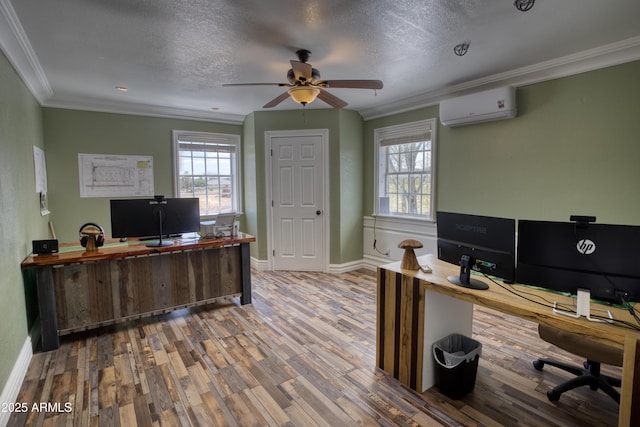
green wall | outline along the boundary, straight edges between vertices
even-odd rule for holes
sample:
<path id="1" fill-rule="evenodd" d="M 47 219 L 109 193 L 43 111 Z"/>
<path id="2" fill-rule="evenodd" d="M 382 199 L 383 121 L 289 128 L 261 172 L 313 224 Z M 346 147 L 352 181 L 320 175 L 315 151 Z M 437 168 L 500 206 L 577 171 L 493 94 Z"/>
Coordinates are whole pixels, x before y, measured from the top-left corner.
<path id="1" fill-rule="evenodd" d="M 172 150 L 173 152 L 172 130 L 183 130 L 242 134 L 242 126 L 198 121 L 139 116 L 48 108 L 44 108 L 43 117 L 49 178 L 49 208 L 52 212 L 51 217 L 58 239 L 62 242 L 77 241 L 79 227 L 87 222 L 96 222 L 105 228 L 106 236 L 111 237 L 109 198 L 80 198 L 78 176 L 78 153 L 102 154 L 139 155 L 153 156 L 154 164 L 154 192 L 171 198 L 174 194 Z"/>
<path id="2" fill-rule="evenodd" d="M 257 237 L 256 242 L 250 243 L 250 248 L 252 256 L 256 257 L 259 252 L 258 223 L 259 219 L 257 215 L 258 209 L 257 202 L 258 196 L 257 191 L 256 160 L 256 137 L 254 132 L 255 124 L 255 115 L 252 113 L 246 117 L 243 127 L 243 148 L 242 146 L 244 161 L 243 176 L 244 216 L 245 221 L 243 230 L 249 234 Z"/>
<path id="3" fill-rule="evenodd" d="M 0 323 L 0 390 L 3 389 L 25 341 L 33 319 L 28 319 L 27 306 L 25 302 L 25 293 L 29 296 L 33 295 L 33 287 L 25 286 L 20 267 L 21 263 L 31 251 L 31 240 L 49 238 L 47 223 L 48 218 L 40 215 L 39 198 L 35 190 L 33 146 L 44 148 L 42 118 L 41 109 L 3 54 L 0 52 L 0 235 L 3 243 L 0 247 L 0 270 L 2 274 L 0 280 L 0 312 L 2 316 Z"/>
<path id="4" fill-rule="evenodd" d="M 528 219 L 567 220 L 571 214 L 595 215 L 599 222 L 633 224 L 640 224 L 640 193 L 637 188 L 640 178 L 640 61 L 522 87 L 517 90 L 518 115 L 515 119 L 451 128 L 439 125 L 437 137 L 437 209 Z M 364 214 L 371 214 L 373 205 L 373 129 L 383 126 L 438 116 L 437 106 L 365 122 Z"/>
<path id="5" fill-rule="evenodd" d="M 362 259 L 362 211 L 360 203 L 360 197 L 362 173 L 362 118 L 358 113 L 348 110 L 325 109 L 317 110 L 301 110 L 283 111 L 253 112 L 245 123 L 245 128 L 251 133 L 253 140 L 252 162 L 254 161 L 251 180 L 246 180 L 245 188 L 249 197 L 255 197 L 255 220 L 247 231 L 257 236 L 257 244 L 252 255 L 261 260 L 267 260 L 267 237 L 265 149 L 265 131 L 308 129 L 329 129 L 329 166 L 330 254 L 330 264 L 340 264 Z"/>
<path id="6" fill-rule="evenodd" d="M 363 122 L 359 114 L 348 110 L 341 110 L 340 114 L 339 147 L 340 181 L 337 193 L 340 201 L 340 211 L 339 224 L 334 224 L 332 219 L 332 227 L 339 226 L 340 243 L 339 241 L 340 254 L 339 263 L 345 263 L 351 261 L 358 261 L 362 259 L 363 243 L 363 209 L 361 196 L 363 185 Z"/>

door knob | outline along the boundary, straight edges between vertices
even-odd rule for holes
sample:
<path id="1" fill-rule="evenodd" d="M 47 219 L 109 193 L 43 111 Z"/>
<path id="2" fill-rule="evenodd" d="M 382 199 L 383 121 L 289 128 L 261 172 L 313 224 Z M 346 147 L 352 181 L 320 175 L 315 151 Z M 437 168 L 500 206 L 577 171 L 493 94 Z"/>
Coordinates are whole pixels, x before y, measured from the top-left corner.
<path id="1" fill-rule="evenodd" d="M 322 211 L 321 210 L 317 210 L 316 212 L 316 216 L 317 214 L 318 216 L 322 214 Z"/>

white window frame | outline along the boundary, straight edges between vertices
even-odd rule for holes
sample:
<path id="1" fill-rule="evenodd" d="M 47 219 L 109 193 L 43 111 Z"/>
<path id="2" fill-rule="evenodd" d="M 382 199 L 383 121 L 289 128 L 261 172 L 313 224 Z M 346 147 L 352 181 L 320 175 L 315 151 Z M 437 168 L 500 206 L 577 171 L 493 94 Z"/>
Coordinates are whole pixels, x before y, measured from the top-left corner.
<path id="1" fill-rule="evenodd" d="M 428 119 L 380 128 L 374 129 L 374 169 L 375 179 L 373 205 L 373 215 L 386 216 L 397 218 L 405 218 L 432 221 L 435 221 L 436 175 L 436 145 L 437 122 L 435 118 Z M 388 212 L 381 212 L 380 205 L 380 201 L 385 185 L 386 157 L 381 155 L 381 149 L 386 146 L 391 145 L 395 142 L 410 141 L 419 135 L 430 135 L 431 143 L 431 158 L 430 181 L 431 190 L 429 207 L 430 211 L 429 215 L 396 214 Z"/>
<path id="2" fill-rule="evenodd" d="M 191 131 L 173 130 L 173 153 L 174 175 L 174 191 L 175 197 L 180 197 L 179 187 L 180 183 L 179 158 L 180 142 L 189 142 L 230 145 L 235 147 L 235 161 L 232 165 L 231 177 L 232 183 L 232 187 L 235 191 L 232 190 L 232 211 L 236 212 L 240 214 L 242 211 L 241 200 L 242 202 L 241 169 L 241 139 L 240 135 Z M 201 215 L 201 219 L 215 218 L 216 213 Z"/>

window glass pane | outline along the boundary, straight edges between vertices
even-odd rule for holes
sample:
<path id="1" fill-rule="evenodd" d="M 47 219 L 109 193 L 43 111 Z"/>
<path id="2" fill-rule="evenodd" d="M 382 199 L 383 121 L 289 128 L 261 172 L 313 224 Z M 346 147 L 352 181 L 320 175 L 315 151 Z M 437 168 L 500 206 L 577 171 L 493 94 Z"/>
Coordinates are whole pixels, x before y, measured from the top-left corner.
<path id="1" fill-rule="evenodd" d="M 387 187 L 386 189 L 388 194 L 397 192 L 397 176 L 395 175 L 391 175 L 387 176 Z"/>
<path id="2" fill-rule="evenodd" d="M 410 153 L 405 150 L 403 150 L 399 155 L 399 170 L 402 172 L 408 172 L 411 162 L 411 158 Z"/>
<path id="3" fill-rule="evenodd" d="M 424 156 L 425 158 L 424 152 L 417 152 L 414 157 L 413 166 L 412 171 L 421 171 L 425 169 L 424 160 Z"/>
<path id="4" fill-rule="evenodd" d="M 183 177 L 180 177 L 179 183 L 179 189 L 181 197 L 193 197 L 193 187 L 192 178 L 191 176 Z"/>
<path id="5" fill-rule="evenodd" d="M 409 185 L 408 176 L 406 175 L 399 175 L 397 179 L 398 185 L 398 189 L 396 190 L 400 193 L 408 193 L 409 189 Z"/>
<path id="6" fill-rule="evenodd" d="M 204 152 L 192 152 L 193 162 L 193 169 L 192 173 L 195 175 L 205 175 L 206 173 L 205 165 Z"/>
<path id="7" fill-rule="evenodd" d="M 193 185 L 194 189 L 193 191 L 195 196 L 198 197 L 206 195 L 206 177 L 204 176 L 194 176 L 193 179 Z"/>
<path id="8" fill-rule="evenodd" d="M 390 194 L 389 197 L 389 211 L 392 213 L 397 213 L 398 209 L 398 196 L 395 194 Z"/>
<path id="9" fill-rule="evenodd" d="M 185 153 L 181 152 L 179 159 L 179 174 L 182 175 L 191 175 L 193 171 L 192 168 L 192 158 L 190 154 L 191 153 Z"/>
<path id="10" fill-rule="evenodd" d="M 232 170 L 231 163 L 231 155 L 230 157 L 228 153 L 222 153 L 218 161 L 219 163 L 219 171 L 218 173 L 222 175 L 230 175 Z"/>
<path id="11" fill-rule="evenodd" d="M 207 175 L 216 175 L 219 173 L 217 156 L 214 155 L 216 154 L 208 153 L 207 157 L 206 158 L 206 167 Z"/>
<path id="12" fill-rule="evenodd" d="M 388 173 L 392 173 L 400 171 L 400 156 L 397 154 L 392 154 L 387 157 L 388 160 L 387 165 L 387 171 Z"/>

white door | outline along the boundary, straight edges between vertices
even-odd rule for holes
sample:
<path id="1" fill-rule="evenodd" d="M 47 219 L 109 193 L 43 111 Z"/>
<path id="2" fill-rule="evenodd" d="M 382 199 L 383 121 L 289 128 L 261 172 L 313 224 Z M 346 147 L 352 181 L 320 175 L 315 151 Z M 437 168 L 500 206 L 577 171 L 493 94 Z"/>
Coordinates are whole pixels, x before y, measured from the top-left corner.
<path id="1" fill-rule="evenodd" d="M 271 192 L 272 200 L 271 207 L 272 265 L 274 270 L 317 271 L 324 271 L 325 237 L 325 184 L 325 154 L 326 134 L 322 132 L 299 131 L 296 135 L 289 132 L 270 133 L 271 163 Z"/>

